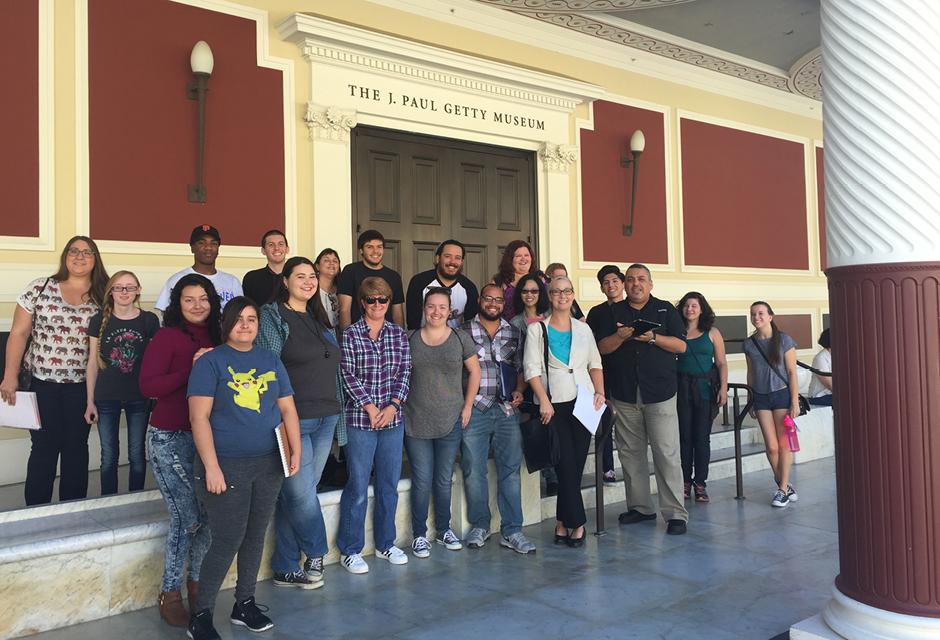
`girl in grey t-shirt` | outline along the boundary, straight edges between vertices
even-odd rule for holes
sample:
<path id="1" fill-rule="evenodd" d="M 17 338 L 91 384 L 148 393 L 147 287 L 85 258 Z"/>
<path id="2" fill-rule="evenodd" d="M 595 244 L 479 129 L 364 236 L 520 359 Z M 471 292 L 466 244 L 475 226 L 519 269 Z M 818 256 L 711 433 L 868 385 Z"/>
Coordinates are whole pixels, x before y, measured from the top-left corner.
<path id="1" fill-rule="evenodd" d="M 462 544 L 450 527 L 451 488 L 453 468 L 463 429 L 468 425 L 474 400 L 479 388 L 481 373 L 474 343 L 468 334 L 447 325 L 451 309 L 449 290 L 445 288 L 432 288 L 426 293 L 423 304 L 424 326 L 410 334 L 412 369 L 409 397 L 405 405 L 405 445 L 412 473 L 412 484 L 410 494 L 413 538 L 412 551 L 417 558 L 427 558 L 431 552 L 427 536 L 429 494 L 433 493 L 437 542 L 451 550 L 461 550 Z M 466 390 L 461 387 L 464 368 L 468 374 Z"/>
<path id="2" fill-rule="evenodd" d="M 754 390 L 755 396 L 751 415 L 758 420 L 764 438 L 766 454 L 774 473 L 774 478 L 777 485 L 771 504 L 775 507 L 785 507 L 799 499 L 796 490 L 788 483 L 792 459 L 783 422 L 786 415 L 795 420 L 799 415 L 798 385 L 796 369 L 796 343 L 791 337 L 779 330 L 773 319 L 773 311 L 768 303 L 759 300 L 750 306 L 750 319 L 756 331 L 744 343 L 747 365 L 747 384 Z"/>

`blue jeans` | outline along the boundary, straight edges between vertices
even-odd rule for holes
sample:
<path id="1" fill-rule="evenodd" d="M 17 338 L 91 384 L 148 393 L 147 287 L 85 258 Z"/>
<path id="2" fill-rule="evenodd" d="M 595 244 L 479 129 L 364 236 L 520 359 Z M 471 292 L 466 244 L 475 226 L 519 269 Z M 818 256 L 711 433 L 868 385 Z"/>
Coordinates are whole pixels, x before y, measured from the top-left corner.
<path id="1" fill-rule="evenodd" d="M 315 558 L 326 555 L 328 548 L 324 523 L 317 491 L 317 487 L 331 449 L 335 428 L 339 418 L 339 414 L 324 417 L 300 420 L 302 454 L 298 474 L 284 480 L 277 503 L 275 518 L 276 530 L 276 544 L 271 563 L 272 570 L 277 573 L 289 573 L 297 570 L 301 550 L 307 557 Z"/>
<path id="2" fill-rule="evenodd" d="M 101 447 L 101 495 L 117 494 L 118 486 L 118 465 L 120 448 L 119 439 L 119 426 L 122 407 L 126 417 L 127 427 L 129 470 L 129 491 L 143 490 L 146 470 L 145 439 L 149 415 L 150 401 L 145 399 L 136 401 L 104 401 L 95 403 L 98 410 L 98 430 Z"/>
<path id="3" fill-rule="evenodd" d="M 203 560 L 211 542 L 208 518 L 204 508 L 197 499 L 194 488 L 193 467 L 196 452 L 191 432 L 161 430 L 150 425 L 147 432 L 147 448 L 155 479 L 168 508 L 170 519 L 168 533 L 165 545 L 165 560 L 161 591 L 165 592 L 179 590 L 182 584 L 185 564 L 189 561 L 189 580 L 198 581 Z"/>
<path id="4" fill-rule="evenodd" d="M 373 523 L 375 550 L 384 551 L 394 545 L 396 535 L 395 516 L 398 499 L 398 483 L 401 472 L 404 426 L 378 430 L 365 430 L 348 426 L 346 451 L 348 479 L 342 495 L 340 506 L 340 525 L 337 537 L 337 545 L 342 555 L 360 554 L 364 546 L 364 529 L 368 500 L 369 479 L 374 463 L 375 469 Z"/>
<path id="5" fill-rule="evenodd" d="M 444 436 L 432 439 L 414 438 L 406 435 L 404 443 L 411 469 L 411 481 L 410 499 L 412 518 L 412 532 L 414 537 L 426 537 L 429 498 L 433 491 L 436 533 L 439 535 L 450 529 L 452 476 L 457 452 L 461 442 L 462 429 L 459 419 L 450 432 Z"/>
<path id="6" fill-rule="evenodd" d="M 469 519 L 472 527 L 489 530 L 491 519 L 489 504 L 489 490 L 487 474 L 488 456 L 491 444 L 497 473 L 497 502 L 501 519 L 501 534 L 507 537 L 522 530 L 523 518 L 521 501 L 520 468 L 523 458 L 522 451 L 521 435 L 517 414 L 506 416 L 497 405 L 485 411 L 473 408 L 468 427 L 463 431 L 462 454 L 461 464 L 464 476 Z"/>

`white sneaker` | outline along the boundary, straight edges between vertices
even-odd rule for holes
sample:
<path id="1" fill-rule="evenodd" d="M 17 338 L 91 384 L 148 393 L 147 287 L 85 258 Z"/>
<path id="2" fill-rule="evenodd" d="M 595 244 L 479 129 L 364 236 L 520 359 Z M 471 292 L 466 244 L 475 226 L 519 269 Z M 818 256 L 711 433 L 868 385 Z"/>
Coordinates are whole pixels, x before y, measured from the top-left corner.
<path id="1" fill-rule="evenodd" d="M 426 537 L 419 536 L 414 539 L 412 546 L 412 551 L 416 558 L 428 558 L 430 555 L 430 544 Z"/>
<path id="2" fill-rule="evenodd" d="M 360 554 L 356 553 L 357 554 L 345 555 L 341 555 L 341 564 L 348 572 L 355 574 L 364 574 L 369 572 L 369 567 Z"/>
<path id="3" fill-rule="evenodd" d="M 800 499 L 795 489 L 792 485 L 788 484 L 787 489 L 787 497 L 790 502 L 796 502 Z"/>
<path id="4" fill-rule="evenodd" d="M 436 540 L 437 543 L 442 545 L 449 550 L 461 550 L 463 546 L 460 540 L 451 529 L 448 529 L 442 533 L 437 535 Z"/>
<path id="5" fill-rule="evenodd" d="M 408 563 L 408 556 L 400 549 L 394 545 L 383 551 L 376 551 L 376 557 L 385 559 L 394 565 L 403 565 Z"/>

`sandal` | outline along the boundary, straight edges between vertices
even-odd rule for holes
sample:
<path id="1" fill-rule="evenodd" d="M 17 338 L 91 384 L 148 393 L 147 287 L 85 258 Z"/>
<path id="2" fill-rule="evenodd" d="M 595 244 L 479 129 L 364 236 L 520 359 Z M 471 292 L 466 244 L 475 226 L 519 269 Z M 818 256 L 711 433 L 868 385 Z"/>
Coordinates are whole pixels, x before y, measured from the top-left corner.
<path id="1" fill-rule="evenodd" d="M 704 485 L 694 484 L 695 502 L 700 503 L 706 503 L 710 501 L 710 499 L 706 491 L 706 487 Z"/>
<path id="2" fill-rule="evenodd" d="M 684 499 L 689 501 L 690 497 L 691 483 L 685 481 L 684 486 Z"/>

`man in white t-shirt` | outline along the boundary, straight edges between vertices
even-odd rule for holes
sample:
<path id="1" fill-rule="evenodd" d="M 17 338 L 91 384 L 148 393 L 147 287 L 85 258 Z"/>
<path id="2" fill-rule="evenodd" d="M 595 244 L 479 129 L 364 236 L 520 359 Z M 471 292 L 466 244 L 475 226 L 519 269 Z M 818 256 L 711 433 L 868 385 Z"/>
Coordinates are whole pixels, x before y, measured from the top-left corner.
<path id="1" fill-rule="evenodd" d="M 221 304 L 223 308 L 228 301 L 237 296 L 244 295 L 240 280 L 234 275 L 217 270 L 215 266 L 221 243 L 220 235 L 217 229 L 210 225 L 200 225 L 193 229 L 190 239 L 190 245 L 194 258 L 193 266 L 173 274 L 166 282 L 155 304 L 155 308 L 162 312 L 168 306 L 172 289 L 179 280 L 187 274 L 196 273 L 205 277 L 212 282 L 221 300 Z"/>

